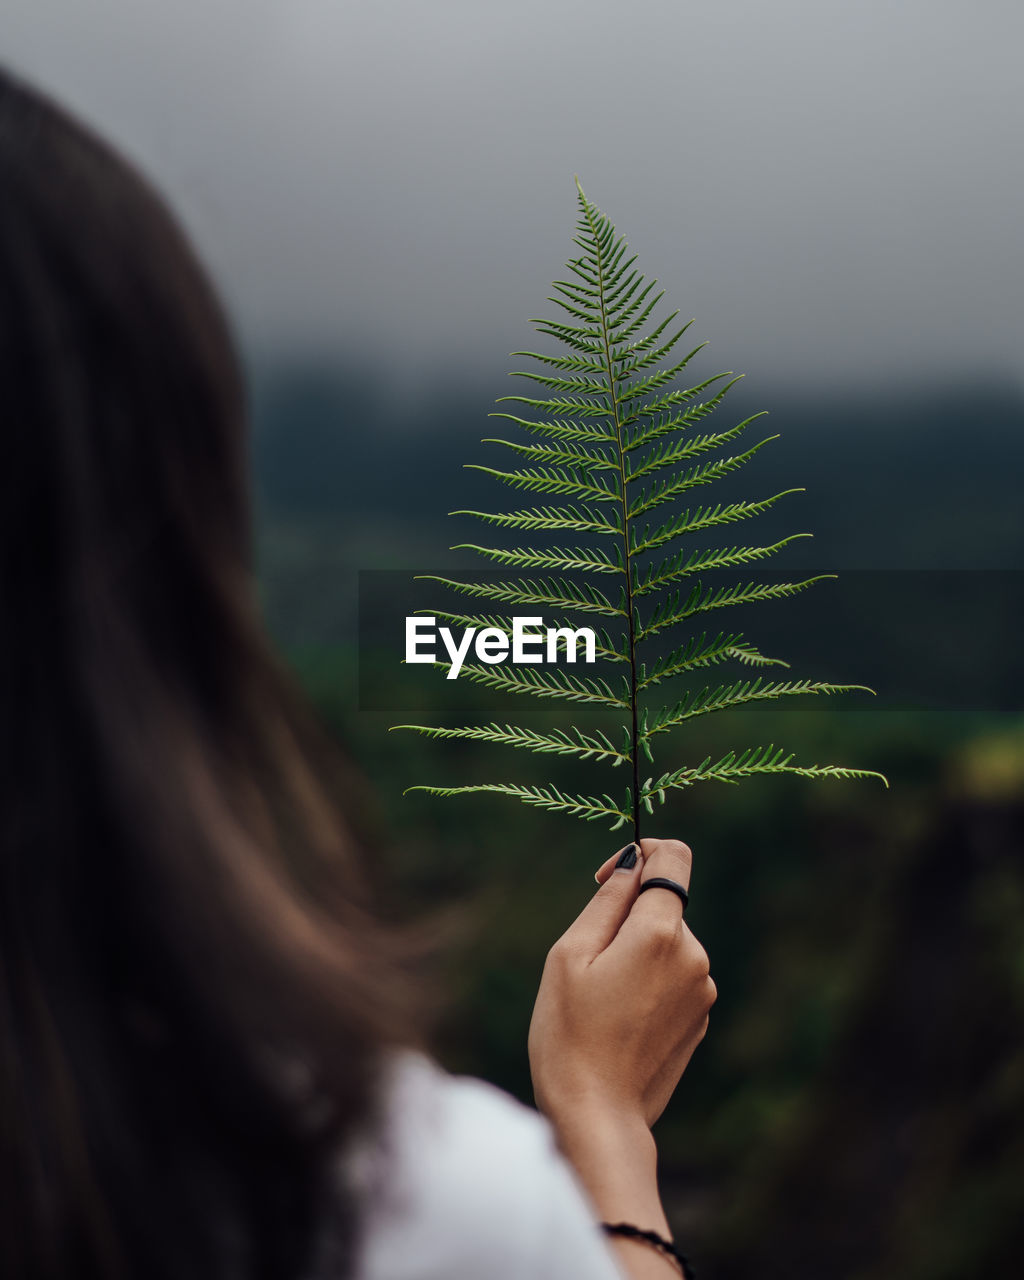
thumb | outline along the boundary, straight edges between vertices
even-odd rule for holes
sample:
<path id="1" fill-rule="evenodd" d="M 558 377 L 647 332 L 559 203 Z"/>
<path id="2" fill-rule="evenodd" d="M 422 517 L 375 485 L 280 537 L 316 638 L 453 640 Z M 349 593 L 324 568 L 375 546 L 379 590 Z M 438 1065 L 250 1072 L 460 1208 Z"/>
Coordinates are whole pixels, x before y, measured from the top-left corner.
<path id="1" fill-rule="evenodd" d="M 641 873 L 644 863 L 643 854 L 639 845 L 630 844 L 616 856 L 602 884 L 564 936 L 564 941 L 578 954 L 583 955 L 589 960 L 594 958 L 609 946 L 627 916 L 639 893 Z"/>

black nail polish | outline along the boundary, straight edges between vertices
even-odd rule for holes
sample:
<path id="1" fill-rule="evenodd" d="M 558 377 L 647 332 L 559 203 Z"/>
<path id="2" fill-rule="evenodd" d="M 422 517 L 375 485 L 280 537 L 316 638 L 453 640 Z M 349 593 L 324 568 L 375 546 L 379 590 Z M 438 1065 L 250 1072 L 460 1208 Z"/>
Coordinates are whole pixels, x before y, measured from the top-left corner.
<path id="1" fill-rule="evenodd" d="M 635 867 L 637 860 L 637 846 L 634 844 L 630 844 L 622 852 L 616 862 L 615 868 L 629 870 Z"/>

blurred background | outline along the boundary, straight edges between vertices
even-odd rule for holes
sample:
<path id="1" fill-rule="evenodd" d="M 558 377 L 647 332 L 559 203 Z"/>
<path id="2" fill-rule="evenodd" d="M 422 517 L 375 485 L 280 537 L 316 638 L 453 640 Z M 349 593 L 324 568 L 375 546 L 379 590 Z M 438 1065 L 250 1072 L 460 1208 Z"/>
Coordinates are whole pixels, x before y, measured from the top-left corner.
<path id="1" fill-rule="evenodd" d="M 650 828 L 687 839 L 697 854 L 690 922 L 709 949 L 720 994 L 710 1033 L 658 1129 L 669 1214 L 706 1280 L 751 1276 L 921 1280 L 1017 1274 L 1024 1235 L 1024 710 L 1019 654 L 1024 611 L 1024 351 L 1019 62 L 1024 14 L 1011 0 L 798 0 L 612 4 L 607 0 L 379 2 L 220 0 L 170 6 L 136 0 L 0 0 L 0 58 L 94 123 L 157 181 L 190 231 L 230 307 L 250 380 L 260 590 L 269 627 L 323 718 L 356 761 L 359 821 L 378 854 L 381 891 L 402 919 L 457 908 L 438 1052 L 451 1068 L 482 1074 L 528 1099 L 525 1032 L 545 950 L 590 894 L 590 876 L 620 836 L 494 799 L 442 802 L 401 794 L 413 782 L 574 779 L 551 758 L 442 748 L 386 729 L 397 721 L 460 724 L 495 714 L 469 685 L 422 680 L 370 697 L 358 671 L 381 658 L 359 635 L 359 574 L 403 614 L 412 573 L 479 566 L 448 547 L 480 531 L 445 514 L 468 504 L 500 509 L 507 494 L 461 468 L 486 457 L 492 402 L 513 387 L 506 378 L 572 248 L 576 174 L 709 347 L 694 361 L 695 380 L 727 368 L 747 374 L 718 415 L 720 425 L 765 408 L 780 439 L 759 454 L 728 493 L 753 498 L 801 485 L 755 536 L 813 530 L 775 562 L 781 570 L 841 571 L 782 633 L 753 607 L 736 625 L 807 677 L 872 684 L 879 694 L 708 717 L 675 744 L 682 760 L 774 740 L 810 760 L 882 769 L 892 785 L 770 780 L 677 795 Z M 515 707 L 517 721 L 552 724 L 545 709 Z"/>

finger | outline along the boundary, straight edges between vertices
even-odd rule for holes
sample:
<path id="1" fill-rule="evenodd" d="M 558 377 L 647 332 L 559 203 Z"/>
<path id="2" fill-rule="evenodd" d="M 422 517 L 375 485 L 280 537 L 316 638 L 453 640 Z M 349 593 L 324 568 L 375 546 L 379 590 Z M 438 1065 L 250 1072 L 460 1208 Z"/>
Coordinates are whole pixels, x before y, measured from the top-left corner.
<path id="1" fill-rule="evenodd" d="M 617 860 L 624 851 L 620 851 L 612 855 L 599 867 L 594 876 L 595 880 L 599 885 L 604 883 L 615 868 Z M 649 851 L 654 845 L 662 842 L 656 839 L 647 838 L 641 840 L 641 847 L 645 846 Z"/>
<path id="2" fill-rule="evenodd" d="M 688 891 L 690 882 L 692 865 L 692 853 L 688 846 L 674 839 L 656 839 L 646 838 L 641 841 L 644 858 L 644 867 L 641 883 L 658 877 L 675 881 Z M 638 898 L 634 911 L 640 920 L 663 921 L 681 921 L 683 913 L 682 903 L 678 895 L 667 889 L 655 887 L 640 895 L 638 886 Z"/>
<path id="3" fill-rule="evenodd" d="M 600 870 L 608 868 L 600 887 L 563 937 L 566 946 L 591 960 L 611 943 L 637 899 L 644 862 L 642 851 L 638 846 L 631 844 L 608 860 Z"/>

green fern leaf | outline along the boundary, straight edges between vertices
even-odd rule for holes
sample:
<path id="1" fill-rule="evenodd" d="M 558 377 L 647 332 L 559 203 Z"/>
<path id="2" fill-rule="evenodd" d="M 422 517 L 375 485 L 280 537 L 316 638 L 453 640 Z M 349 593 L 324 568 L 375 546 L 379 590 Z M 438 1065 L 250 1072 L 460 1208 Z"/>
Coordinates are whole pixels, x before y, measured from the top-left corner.
<path id="1" fill-rule="evenodd" d="M 614 520 L 607 519 L 599 512 L 593 512 L 584 507 L 563 507 L 559 508 L 538 508 L 507 513 L 488 513 L 469 510 L 459 510 L 449 513 L 453 515 L 470 515 L 481 519 L 488 523 L 504 527 L 532 530 L 587 532 L 602 534 L 622 534 L 622 526 Z"/>
<path id="2" fill-rule="evenodd" d="M 789 665 L 781 660 L 766 657 L 757 650 L 745 643 L 741 634 L 720 634 L 708 643 L 704 634 L 691 638 L 688 642 L 657 661 L 648 672 L 645 666 L 641 664 L 638 690 L 642 690 L 682 673 L 732 660 L 748 666 Z"/>
<path id="3" fill-rule="evenodd" d="M 565 468 L 536 468 L 510 472 L 501 471 L 478 464 L 466 464 L 468 469 L 479 471 L 492 476 L 517 489 L 546 493 L 553 493 L 579 497 L 590 501 L 619 502 L 620 494 L 616 489 L 593 479 L 581 478 L 579 474 Z"/>
<path id="4" fill-rule="evenodd" d="M 678 398 L 660 410 L 648 405 L 645 411 L 622 419 L 624 445 L 622 451 L 629 453 L 669 434 L 686 430 L 709 415 L 721 404 L 729 390 L 742 378 L 728 374 L 716 374 L 686 392 L 674 393 Z M 679 412 L 672 412 L 678 403 L 686 403 L 714 384 L 727 377 L 731 379 L 716 395 Z M 636 430 L 631 430 L 639 421 L 646 424 Z"/>
<path id="5" fill-rule="evenodd" d="M 835 576 L 826 574 L 801 581 L 765 584 L 750 583 L 742 585 L 705 590 L 698 582 L 685 600 L 676 591 L 654 608 L 648 623 L 637 628 L 637 640 L 644 640 L 669 628 L 690 617 L 719 608 L 785 598 L 795 595 L 817 582 Z"/>
<path id="6" fill-rule="evenodd" d="M 701 670 L 732 663 L 747 670 L 788 664 L 763 654 L 739 632 L 687 632 L 690 621 L 714 610 L 792 597 L 832 574 L 820 574 L 798 581 L 703 584 L 700 575 L 761 562 L 807 534 L 793 534 L 768 545 L 692 546 L 692 537 L 763 514 L 798 488 L 764 498 L 694 507 L 646 520 L 695 488 L 713 484 L 745 466 L 775 435 L 731 456 L 726 451 L 761 414 L 698 434 L 694 429 L 722 406 L 739 376 L 721 372 L 684 387 L 676 382 L 706 344 L 678 346 L 694 321 L 678 324 L 678 311 L 654 318 L 664 292 L 645 279 L 612 222 L 589 201 L 577 181 L 578 219 L 573 242 L 579 250 L 548 298 L 560 314 L 533 321 L 536 331 L 559 349 L 516 352 L 533 364 L 511 375 L 534 382 L 543 392 L 500 397 L 516 409 L 492 413 L 523 433 L 524 439 L 491 439 L 524 460 L 515 470 L 469 464 L 514 489 L 566 498 L 562 505 L 494 512 L 458 510 L 495 528 L 547 534 L 549 545 L 508 547 L 458 543 L 496 566 L 552 572 L 554 577 L 475 582 L 423 575 L 464 596 L 495 603 L 511 613 L 431 610 L 431 614 L 464 629 L 509 631 L 516 609 L 552 611 L 547 626 L 574 629 L 607 618 L 593 629 L 595 657 L 623 671 L 618 689 L 608 679 L 559 666 L 517 665 L 495 660 L 462 663 L 457 674 L 496 691 L 592 706 L 617 721 L 621 745 L 606 730 L 568 725 L 542 731 L 496 722 L 455 727 L 397 726 L 436 740 L 471 741 L 625 767 L 632 779 L 624 797 L 570 795 L 554 785 L 495 783 L 412 787 L 441 797 L 485 792 L 580 818 L 632 824 L 634 840 L 640 837 L 640 815 L 665 802 L 668 794 L 705 781 L 734 783 L 757 774 L 792 774 L 808 778 L 882 778 L 872 771 L 837 765 L 800 765 L 782 748 L 768 745 L 672 768 L 642 781 L 640 760 L 653 761 L 652 741 L 694 719 L 760 701 L 861 692 L 864 686 L 801 679 L 771 680 L 755 675 L 687 689 L 665 705 L 652 704 L 650 690 Z M 551 655 L 565 650 L 570 640 L 548 637 Z M 615 581 L 618 593 L 600 591 L 591 578 Z M 453 675 L 452 663 L 433 664 Z"/>
<path id="7" fill-rule="evenodd" d="M 563 445 L 559 447 L 523 444 L 497 439 L 487 438 L 482 443 L 495 443 L 504 445 L 532 460 L 558 465 L 566 464 L 579 469 L 589 476 L 593 471 L 607 470 L 618 471 L 619 462 L 609 449 L 593 449 L 588 452 Z M 606 437 L 591 432 L 586 434 L 586 438 L 592 442 L 596 439 L 603 441 Z"/>
<path id="8" fill-rule="evenodd" d="M 648 595 L 686 577 L 692 577 L 695 573 L 732 568 L 758 561 L 773 555 L 798 538 L 812 536 L 808 534 L 794 534 L 766 547 L 748 546 L 735 546 L 721 550 L 680 551 L 666 558 L 658 564 L 649 566 L 637 579 L 634 589 L 634 596 Z"/>
<path id="9" fill-rule="evenodd" d="M 596 417 L 607 420 L 607 407 L 600 404 L 594 404 L 579 397 L 556 398 L 543 400 L 537 398 L 514 395 L 499 397 L 496 403 L 519 403 L 528 408 L 543 409 L 557 415 L 570 415 L 574 417 Z M 534 422 L 528 429 L 541 430 L 545 424 Z M 503 416 L 493 413 L 488 416 Z"/>
<path id="10" fill-rule="evenodd" d="M 470 544 L 457 544 L 452 550 L 472 550 L 497 562 L 518 567 L 552 569 L 568 572 L 590 572 L 604 574 L 621 572 L 621 563 L 599 548 L 594 549 L 574 548 L 561 552 L 532 548 L 491 548 Z"/>
<path id="11" fill-rule="evenodd" d="M 770 498 L 755 502 L 740 502 L 724 505 L 720 504 L 713 508 L 698 508 L 693 511 L 686 510 L 653 530 L 646 525 L 642 536 L 638 536 L 633 528 L 630 548 L 631 556 L 639 557 L 648 551 L 656 549 L 685 535 L 752 517 L 770 509 L 779 499 L 802 490 L 794 489 L 785 491 Z"/>
<path id="12" fill-rule="evenodd" d="M 642 463 L 628 469 L 627 480 L 633 482 L 657 471 L 674 466 L 687 459 L 720 447 L 735 440 L 759 414 L 754 414 L 729 430 L 696 437 L 682 442 L 664 445 L 648 454 Z M 625 452 L 630 452 L 637 446 L 632 442 L 624 447 Z M 677 417 L 671 429 L 676 430 L 679 421 Z M 652 433 L 647 433 L 650 440 Z"/>
<path id="13" fill-rule="evenodd" d="M 418 785 L 405 789 L 409 791 L 424 791 L 437 796 L 450 796 L 477 793 L 488 793 L 509 796 L 530 805 L 553 811 L 562 812 L 588 820 L 616 818 L 612 830 L 630 821 L 630 792 L 626 793 L 624 804 L 617 804 L 609 794 L 598 797 L 569 795 L 552 786 L 544 787 L 529 787 L 516 784 L 503 784 L 499 783 L 449 787 Z"/>
<path id="14" fill-rule="evenodd" d="M 623 616 L 623 608 L 616 606 L 597 588 L 576 584 L 566 579 L 541 580 L 537 581 L 519 580 L 502 583 L 461 582 L 436 575 L 419 575 L 422 579 L 439 582 L 462 594 L 531 607 L 542 606 L 559 609 L 572 609 L 609 616 Z"/>
<path id="15" fill-rule="evenodd" d="M 557 699 L 577 703 L 595 704 L 628 711 L 630 704 L 628 697 L 616 695 L 608 682 L 600 678 L 583 677 L 560 670 L 546 671 L 531 667 L 466 663 L 462 667 L 459 676 L 502 693 L 526 694 L 547 699 Z M 433 665 L 447 671 L 451 663 L 439 662 Z"/>
<path id="16" fill-rule="evenodd" d="M 488 416 L 509 421 L 533 434 L 545 435 L 552 439 L 602 445 L 610 443 L 614 446 L 614 438 L 592 424 L 588 426 L 574 420 L 561 418 L 550 421 L 533 421 L 508 412 L 492 413 Z M 521 453 L 525 453 L 530 446 L 524 444 L 515 446 Z"/>
<path id="17" fill-rule="evenodd" d="M 760 677 L 750 681 L 743 681 L 689 693 L 673 707 L 664 708 L 657 712 L 643 737 L 648 739 L 697 716 L 728 709 L 756 701 L 773 700 L 794 695 L 831 694 L 859 691 L 870 692 L 865 686 L 840 685 L 806 681 L 765 683 Z"/>
<path id="18" fill-rule="evenodd" d="M 651 489 L 642 491 L 627 510 L 627 519 L 634 519 L 672 500 L 692 488 L 712 483 L 744 465 L 766 444 L 778 437 L 767 437 L 745 453 L 706 463 L 683 472 L 672 479 L 656 483 Z"/>
<path id="19" fill-rule="evenodd" d="M 782 749 L 770 745 L 763 748 L 753 748 L 741 753 L 730 752 L 713 764 L 709 757 L 698 766 L 670 771 L 649 784 L 646 794 L 664 799 L 664 791 L 685 788 L 699 781 L 719 781 L 735 783 L 742 778 L 765 773 L 787 773 L 811 778 L 856 779 L 875 778 L 888 787 L 888 782 L 884 775 L 874 771 L 827 765 L 798 766 L 791 763 L 793 757 Z"/>
<path id="20" fill-rule="evenodd" d="M 467 726 L 455 728 L 446 728 L 412 725 L 400 725 L 393 728 L 414 730 L 434 739 L 455 738 L 466 740 L 485 741 L 527 749 L 539 753 L 570 755 L 583 759 L 610 760 L 613 765 L 630 762 L 629 754 L 618 749 L 602 731 L 587 734 L 573 726 L 570 731 L 555 730 L 546 734 L 513 725 L 492 724 L 482 726 Z"/>

